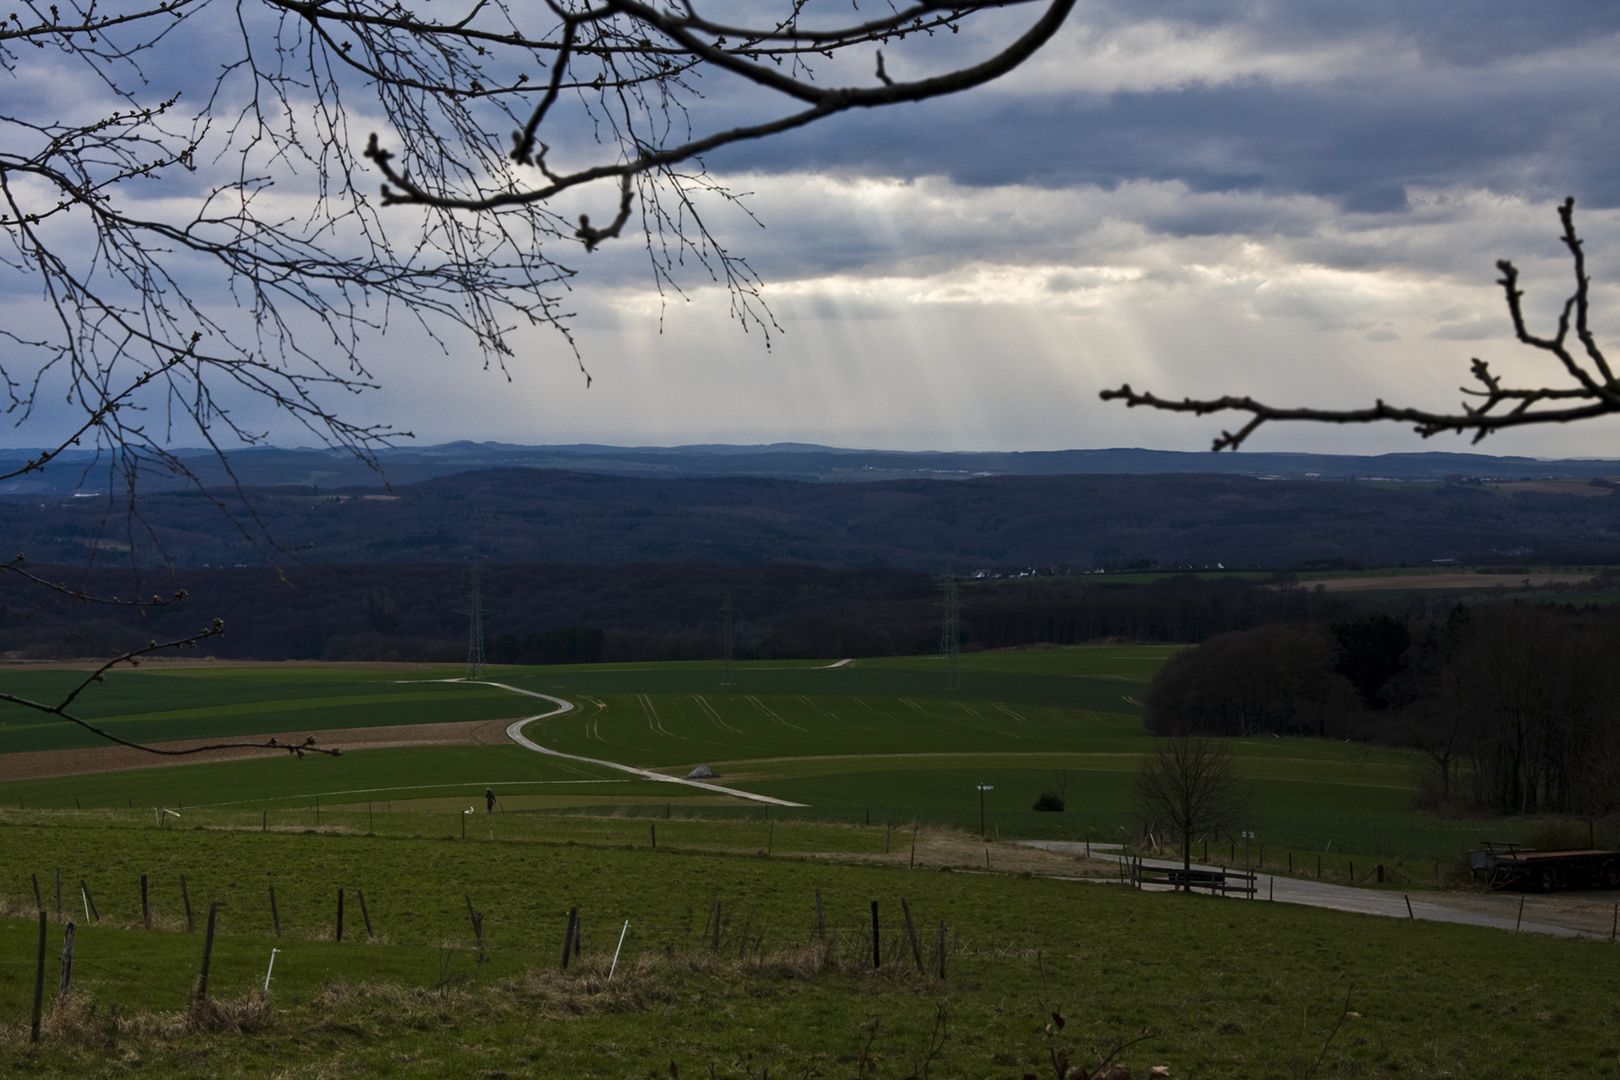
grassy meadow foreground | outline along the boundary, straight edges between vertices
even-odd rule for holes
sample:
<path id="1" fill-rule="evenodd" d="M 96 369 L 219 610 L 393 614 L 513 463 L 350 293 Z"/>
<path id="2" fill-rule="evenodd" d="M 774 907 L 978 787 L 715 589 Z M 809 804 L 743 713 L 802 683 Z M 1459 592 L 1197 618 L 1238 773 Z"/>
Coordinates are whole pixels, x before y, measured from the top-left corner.
<path id="1" fill-rule="evenodd" d="M 1177 1076 L 1302 1076 L 1349 1005 L 1324 1062 L 1328 1073 L 1375 1076 L 1614 1075 L 1620 1071 L 1620 1038 L 1613 1001 L 1620 979 L 1610 945 L 1339 914 L 1265 903 L 1158 894 L 1036 876 L 953 873 L 744 850 L 741 823 L 669 822 L 657 850 L 586 818 L 534 818 L 495 837 L 373 837 L 346 831 L 158 830 L 111 813 L 7 814 L 0 835 L 11 873 L 0 931 L 0 1059 L 11 1076 L 667 1076 L 671 1062 L 687 1075 L 915 1076 L 1048 1075 L 1040 1028 L 1054 1008 L 1070 1019 L 1062 1037 L 1079 1059 L 1146 1034 L 1123 1055 L 1135 1067 L 1168 1063 Z M 101 917 L 78 932 L 73 996 L 49 1010 L 43 1042 L 26 1042 L 36 928 L 27 873 L 39 872 L 47 908 L 54 908 L 54 865 L 68 855 L 66 904 L 78 917 L 83 874 Z M 205 904 L 220 900 L 207 1010 L 187 1006 L 201 955 Z M 578 958 L 559 967 L 569 908 L 579 907 L 584 938 Z M 881 967 L 872 968 L 870 903 L 879 902 Z M 148 874 L 153 930 L 142 929 L 139 875 Z M 187 934 L 179 876 L 185 873 L 197 931 Z M 335 942 L 337 889 L 347 890 L 344 941 Z M 260 993 L 273 946 L 278 949 L 269 997 Z M 915 956 L 906 931 L 902 899 L 919 936 Z M 608 973 L 625 921 L 630 925 L 611 982 Z M 281 933 L 276 937 L 268 895 L 274 887 Z M 60 930 L 52 929 L 51 992 Z M 468 908 L 482 914 L 480 947 Z"/>
<path id="2" fill-rule="evenodd" d="M 5 766 L 95 745 L 78 730 L 9 709 L 0 723 L 0 1071 L 37 1076 L 671 1076 L 955 1076 L 1052 1075 L 1041 1028 L 1056 1009 L 1070 1020 L 1056 1040 L 1088 1068 L 1117 1043 L 1134 1070 L 1167 1063 L 1175 1076 L 1620 1075 L 1619 964 L 1609 944 L 1351 915 L 1257 902 L 1136 892 L 1111 883 L 1109 865 L 1016 847 L 1019 836 L 1108 841 L 1130 825 L 1134 760 L 1148 746 L 1136 702 L 1168 648 L 1096 647 L 965 656 L 963 691 L 947 692 L 941 660 L 734 666 L 729 686 L 718 664 L 490 669 L 489 686 L 440 681 L 460 672 L 403 667 L 156 665 L 113 675 L 85 699 L 85 714 L 126 739 L 164 740 L 514 720 L 552 707 L 502 686 L 563 697 L 578 708 L 526 726 L 527 737 L 557 751 L 679 775 L 707 763 L 727 786 L 806 805 L 775 807 L 505 745 L 424 745 L 19 779 Z M 1256 856 L 1271 870 L 1344 880 L 1354 861 L 1388 863 L 1413 891 L 1452 876 L 1467 845 L 1524 829 L 1414 815 L 1411 755 L 1317 740 L 1261 739 L 1232 746 L 1255 789 Z M 28 1043 L 37 933 L 35 884 L 50 921 L 44 1038 Z M 54 1001 L 64 919 L 79 922 L 71 995 Z M 209 907 L 219 902 L 206 1007 L 192 1003 Z M 41 696 L 74 680 L 73 671 L 17 670 L 10 684 Z M 1035 813 L 1034 796 L 1066 781 L 1066 812 Z M 580 914 L 579 956 L 560 966 L 571 908 Z M 1214 837 L 1210 859 L 1243 854 Z M 979 783 L 991 785 L 980 839 Z"/>

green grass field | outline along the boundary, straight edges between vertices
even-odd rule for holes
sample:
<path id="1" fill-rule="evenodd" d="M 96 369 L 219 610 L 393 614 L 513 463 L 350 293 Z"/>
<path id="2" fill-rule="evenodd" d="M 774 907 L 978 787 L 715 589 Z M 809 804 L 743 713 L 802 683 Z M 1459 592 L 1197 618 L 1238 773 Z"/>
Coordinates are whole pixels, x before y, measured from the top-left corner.
<path id="1" fill-rule="evenodd" d="M 1050 1075 L 1039 1031 L 1055 1008 L 1070 1019 L 1060 1038 L 1090 1064 L 1090 1051 L 1147 1036 L 1123 1055 L 1138 1071 L 1164 1062 L 1176 1077 L 1304 1076 L 1338 1023 L 1319 1074 L 1382 1077 L 1615 1075 L 1620 1069 L 1612 946 L 1241 901 L 1136 892 L 1113 885 L 861 866 L 685 848 L 628 850 L 588 820 L 553 821 L 556 834 L 503 838 L 372 837 L 334 833 L 160 830 L 110 815 L 7 813 L 0 824 L 7 909 L 32 909 L 28 873 L 39 873 L 49 909 L 60 865 L 78 932 L 71 1002 L 47 1005 L 45 1041 L 26 1042 L 37 924 L 31 917 L 0 917 L 0 1071 L 23 1076 L 287 1076 L 658 1077 L 713 1073 L 714 1077 L 920 1075 L 941 1009 L 947 1020 L 930 1076 Z M 221 1008 L 183 1019 L 200 963 L 205 909 L 221 901 L 209 985 Z M 558 970 L 567 909 L 579 907 L 584 941 L 567 972 Z M 870 903 L 879 902 L 882 968 L 872 969 Z M 155 929 L 141 930 L 139 875 L 147 874 Z M 742 823 L 674 822 L 694 834 L 741 830 Z M 178 878 L 186 875 L 197 931 L 186 933 Z M 920 972 L 906 936 L 902 898 L 919 930 Z M 81 918 L 81 878 L 103 914 L 100 923 Z M 346 890 L 345 940 L 334 942 L 337 889 Z M 53 999 L 61 931 L 53 916 L 49 972 Z M 273 947 L 278 949 L 270 999 L 258 998 Z M 630 925 L 613 983 L 605 978 L 626 920 Z M 475 941 L 467 905 L 483 913 L 484 948 Z M 268 896 L 275 887 L 282 935 L 274 936 Z M 937 977 L 943 922 L 947 978 Z M 377 936 L 367 940 L 358 891 Z M 719 948 L 710 919 L 720 902 Z"/>
<path id="2" fill-rule="evenodd" d="M 489 687 L 457 685 L 431 680 L 457 677 L 465 670 L 376 670 L 310 665 L 280 665 L 172 667 L 156 664 L 110 672 L 105 682 L 86 691 L 76 704 L 74 713 L 127 740 L 147 742 L 292 731 L 486 719 L 510 712 L 508 695 Z M 104 741 L 76 726 L 9 703 L 0 703 L 0 753 L 98 746 Z M 8 693 L 42 702 L 53 702 L 85 676 L 81 671 L 7 670 L 3 678 Z"/>
<path id="3" fill-rule="evenodd" d="M 405 747 L 0 783 L 0 1072 L 24 1076 L 543 1077 L 719 1077 L 1049 1076 L 1040 1030 L 1055 1007 L 1071 1018 L 1060 1039 L 1081 1055 L 1148 1034 L 1124 1056 L 1135 1068 L 1168 1063 L 1174 1076 L 1304 1077 L 1338 1024 L 1316 1076 L 1613 1075 L 1620 1071 L 1613 955 L 1609 945 L 1219 899 L 1166 895 L 1018 873 L 1014 836 L 1114 839 L 1131 823 L 1132 770 L 1148 742 L 1135 703 L 1169 650 L 1098 646 L 964 656 L 964 690 L 947 693 L 941 661 L 920 657 L 846 665 L 738 664 L 728 686 L 718 664 L 494 669 L 491 680 L 576 701 L 578 710 L 529 725 L 528 736 L 555 749 L 679 774 L 703 762 L 734 787 L 809 804 L 773 808 L 508 746 Z M 496 687 L 437 682 L 456 671 L 273 666 L 167 668 L 157 664 L 93 687 L 85 712 L 119 732 L 161 738 L 524 717 L 550 706 Z M 1479 837 L 1513 829 L 1425 818 L 1410 811 L 1413 761 L 1404 753 L 1315 740 L 1259 739 L 1231 743 L 1255 794 L 1256 859 L 1342 876 L 1353 858 L 1378 859 L 1419 880 Z M 55 980 L 57 871 L 66 915 L 79 921 L 73 997 L 47 1006 L 44 1042 L 26 1042 L 36 937 L 34 879 L 52 913 L 50 979 Z M 6 752 L 87 745 L 76 732 L 11 711 L 0 734 Z M 218 1008 L 188 1012 L 207 907 L 221 901 L 209 986 Z M 1064 814 L 1036 814 L 1029 806 L 1060 770 L 1070 778 Z M 580 958 L 558 970 L 567 910 L 578 905 L 584 922 Z M 912 822 L 945 848 L 907 870 Z M 882 968 L 872 970 L 870 904 L 880 903 Z M 70 672 L 23 671 L 39 692 L 64 685 Z M 977 844 L 979 783 L 988 783 L 985 844 Z M 270 999 L 257 997 L 272 948 L 279 949 Z M 904 926 L 903 898 L 918 930 L 919 973 Z M 153 929 L 142 929 L 140 877 L 147 875 Z M 346 897 L 344 942 L 334 942 L 337 890 Z M 627 920 L 624 953 L 612 983 L 606 973 Z M 496 788 L 500 812 L 484 813 L 483 788 Z M 475 940 L 468 906 L 483 914 L 484 943 Z M 196 930 L 186 932 L 182 875 Z M 948 978 L 938 980 L 941 922 Z"/>
<path id="4" fill-rule="evenodd" d="M 735 664 L 730 686 L 716 663 L 492 669 L 490 680 L 571 700 L 578 709 L 528 726 L 528 737 L 556 750 L 680 775 L 705 763 L 738 788 L 809 805 L 783 817 L 826 821 L 931 822 L 979 828 L 979 784 L 988 784 L 983 822 L 999 836 L 1117 840 L 1133 827 L 1132 778 L 1138 756 L 1151 745 L 1140 725 L 1140 694 L 1173 647 L 1100 646 L 982 653 L 962 658 L 964 689 L 947 692 L 943 661 L 926 657 L 860 661 L 840 668 L 806 662 Z M 283 810 L 385 803 L 449 806 L 496 787 L 507 811 L 657 814 L 673 805 L 721 817 L 757 814 L 755 806 L 505 746 L 376 749 L 344 756 L 150 768 L 100 776 L 0 781 L 0 805 L 31 807 L 202 807 Z M 522 717 L 549 709 L 545 703 L 492 686 L 449 682 L 458 670 L 292 665 L 153 667 L 115 673 L 85 695 L 84 714 L 127 738 L 157 739 Z M 1256 793 L 1251 827 L 1273 854 L 1453 861 L 1482 839 L 1517 839 L 1523 824 L 1440 820 L 1411 813 L 1415 758 L 1407 752 L 1305 739 L 1255 739 L 1230 744 Z M 0 746 L 5 752 L 92 746 L 95 738 L 66 723 L 0 709 Z M 27 692 L 60 691 L 76 673 L 26 670 L 6 676 Z M 1033 800 L 1062 774 L 1068 778 L 1066 813 L 1035 813 Z"/>

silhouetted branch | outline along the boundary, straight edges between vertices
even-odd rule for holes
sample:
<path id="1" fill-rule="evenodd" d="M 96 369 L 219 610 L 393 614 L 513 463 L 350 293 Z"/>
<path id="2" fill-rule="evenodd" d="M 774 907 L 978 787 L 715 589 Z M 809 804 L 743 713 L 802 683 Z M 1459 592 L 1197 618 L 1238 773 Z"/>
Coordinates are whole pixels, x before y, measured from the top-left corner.
<path id="1" fill-rule="evenodd" d="M 85 591 L 83 587 L 49 580 L 38 576 L 23 568 L 26 558 L 20 554 L 11 560 L 0 564 L 0 574 L 10 573 L 19 576 L 36 585 L 71 599 L 94 604 L 125 607 L 161 607 L 180 602 L 188 597 L 187 590 L 178 590 L 166 599 L 154 593 L 148 601 L 137 598 L 122 599 L 116 595 L 107 597 L 97 596 Z"/>
<path id="2" fill-rule="evenodd" d="M 1388 404 L 1380 399 L 1371 407 L 1351 410 L 1273 406 L 1247 396 L 1172 400 L 1127 385 L 1100 393 L 1102 400 L 1199 415 L 1225 411 L 1245 412 L 1252 418 L 1235 431 L 1224 431 L 1213 441 L 1212 450 L 1237 449 L 1259 426 L 1272 421 L 1303 421 L 1338 424 L 1358 424 L 1389 420 L 1412 423 L 1416 432 L 1426 438 L 1444 432 L 1473 432 L 1476 444 L 1494 431 L 1530 425 L 1572 422 L 1620 412 L 1620 385 L 1589 327 L 1589 284 L 1582 245 L 1574 226 L 1574 198 L 1567 199 L 1558 209 L 1563 228 L 1561 239 L 1572 256 L 1576 285 L 1573 293 L 1564 303 L 1554 336 L 1545 339 L 1529 332 L 1524 319 L 1518 269 L 1506 259 L 1496 264 L 1518 342 L 1554 355 L 1574 386 L 1508 387 L 1483 359 L 1473 358 L 1470 370 L 1478 387 L 1461 386 L 1461 393 L 1479 399 L 1478 405 L 1463 401 L 1458 412 L 1442 412 Z M 1571 316 L 1582 356 L 1571 349 L 1569 339 Z M 1581 404 L 1548 405 L 1573 401 Z"/>
<path id="3" fill-rule="evenodd" d="M 769 338 L 777 328 L 749 262 L 718 241 L 705 212 L 711 203 L 748 212 L 741 196 L 704 172 L 704 153 L 785 132 L 843 112 L 924 100 L 977 87 L 1021 65 L 1059 29 L 1075 0 L 917 1 L 850 18 L 811 0 L 726 6 L 753 25 L 705 17 L 699 0 L 660 5 L 628 0 L 450 0 L 414 6 L 392 0 L 139 0 L 104 15 L 101 0 L 20 0 L 0 20 L 0 71 L 21 83 L 73 87 L 69 104 L 31 93 L 0 98 L 0 270 L 15 291 L 39 297 L 0 324 L 0 408 L 15 426 L 56 424 L 11 477 L 60 466 L 68 448 L 83 447 L 108 478 L 103 534 L 122 525 L 132 568 L 163 547 L 139 508 L 142 485 L 154 471 L 182 479 L 267 556 L 279 548 L 243 491 L 226 451 L 268 441 L 273 423 L 300 425 L 316 444 L 343 450 L 377 468 L 376 450 L 411 433 L 349 419 L 342 402 L 375 386 L 371 348 L 401 314 L 447 359 L 469 342 L 502 374 L 530 327 L 552 329 L 589 385 L 566 300 L 576 273 L 554 253 L 589 251 L 639 225 L 661 297 L 695 271 L 728 290 L 733 317 Z M 205 483 L 172 448 L 202 444 L 226 476 L 222 491 Z M 558 197 L 578 197 L 593 183 L 616 196 L 602 226 Z M 849 87 L 822 86 L 816 71 L 864 72 L 879 46 L 879 72 Z M 75 589 L 29 576 L 15 563 L 0 567 L 56 594 L 101 603 Z M 696 81 L 702 75 L 742 81 L 748 93 L 727 97 Z M 1031 21 L 1003 34 L 994 14 L 1027 9 Z M 388 133 L 360 140 L 349 126 L 356 116 Z M 986 34 L 956 36 L 978 16 Z M 90 538 L 88 564 L 102 551 L 102 534 Z M 207 65 L 185 52 L 206 41 Z"/>
<path id="4" fill-rule="evenodd" d="M 126 652 L 101 664 L 75 686 L 57 704 L 47 704 L 0 691 L 0 700 L 63 719 L 113 743 L 161 756 L 186 756 L 211 750 L 232 749 L 278 749 L 302 757 L 306 752 L 338 756 L 342 753 L 338 748 L 319 748 L 313 735 L 300 744 L 284 744 L 273 738 L 260 742 L 215 743 L 184 749 L 164 749 L 127 740 L 67 711 L 83 691 L 93 684 L 102 682 L 107 672 L 122 664 L 138 666 L 142 658 L 153 653 L 169 649 L 192 649 L 201 641 L 224 633 L 223 621 L 216 619 L 208 629 L 189 637 L 161 643 L 154 641 L 145 647 Z"/>
<path id="5" fill-rule="evenodd" d="M 430 190 L 420 177 L 414 178 L 372 134 L 365 153 L 384 175 L 383 205 L 413 204 L 481 211 L 545 202 L 578 185 L 663 169 L 727 145 L 772 136 L 849 110 L 920 101 L 964 91 L 994 80 L 1024 62 L 1052 37 L 1073 7 L 1075 0 L 1046 0 L 1046 9 L 1024 34 L 983 62 L 922 79 L 902 82 L 889 77 L 879 53 L 876 74 L 880 86 L 824 88 L 780 71 L 780 60 L 792 50 L 774 47 L 782 41 L 828 56 L 859 43 L 910 35 L 955 23 L 974 12 L 1032 2 L 1028 0 L 950 6 L 950 16 L 928 21 L 924 16 L 945 9 L 945 5 L 921 3 L 878 22 L 824 31 L 722 29 L 686 12 L 625 0 L 603 0 L 589 13 L 567 17 L 556 63 L 593 52 L 573 45 L 577 26 L 589 25 L 615 40 L 627 41 L 634 33 L 657 33 L 665 44 L 655 49 L 650 38 L 639 38 L 636 48 L 622 49 L 626 56 L 677 56 L 687 63 L 720 69 L 809 108 L 754 124 L 736 126 L 694 139 L 657 146 L 632 138 L 627 143 L 641 146 L 640 152 L 564 174 L 545 173 L 549 183 L 535 187 L 513 185 L 502 191 L 458 194 L 448 190 Z M 554 101 L 561 79 L 554 73 L 553 81 L 521 132 L 514 133 L 513 162 L 532 162 L 537 130 Z M 741 46 L 725 44 L 731 34 L 745 38 Z M 605 86 L 605 80 L 585 84 L 595 88 Z"/>
<path id="6" fill-rule="evenodd" d="M 1353 982 L 1347 987 L 1345 1001 L 1337 1021 L 1324 1041 L 1318 1056 L 1311 1065 L 1302 1075 L 1302 1080 L 1310 1080 L 1318 1072 L 1332 1042 L 1350 1013 L 1350 1004 L 1354 988 Z"/>

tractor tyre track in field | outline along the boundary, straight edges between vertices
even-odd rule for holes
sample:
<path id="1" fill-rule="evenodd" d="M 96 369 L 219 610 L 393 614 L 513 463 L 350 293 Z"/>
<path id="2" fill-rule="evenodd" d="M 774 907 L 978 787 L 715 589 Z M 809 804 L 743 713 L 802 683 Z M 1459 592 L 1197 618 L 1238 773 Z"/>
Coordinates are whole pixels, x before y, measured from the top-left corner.
<path id="1" fill-rule="evenodd" d="M 764 804 L 786 807 L 800 807 L 808 805 L 709 783 L 670 776 L 645 769 L 605 760 L 570 754 L 542 746 L 523 735 L 522 730 L 529 723 L 561 715 L 575 710 L 575 703 L 550 695 L 488 680 L 452 680 L 496 687 L 507 691 L 553 703 L 556 707 L 549 711 L 515 720 L 506 727 L 506 736 L 516 744 L 534 752 L 567 760 L 587 763 L 631 774 L 644 779 L 686 786 Z"/>
<path id="2" fill-rule="evenodd" d="M 772 721 L 782 726 L 802 732 L 809 733 L 807 729 L 787 721 L 782 716 L 766 705 L 756 696 L 749 695 L 745 698 L 754 705 Z"/>
<path id="3" fill-rule="evenodd" d="M 655 705 L 647 694 L 636 694 L 636 698 L 641 705 L 648 720 L 649 728 L 655 733 L 671 738 L 685 740 L 685 737 L 672 732 L 665 728 Z"/>
<path id="4" fill-rule="evenodd" d="M 717 727 L 735 734 L 744 735 L 747 734 L 727 724 L 716 709 L 702 695 L 690 694 L 693 699 Z"/>

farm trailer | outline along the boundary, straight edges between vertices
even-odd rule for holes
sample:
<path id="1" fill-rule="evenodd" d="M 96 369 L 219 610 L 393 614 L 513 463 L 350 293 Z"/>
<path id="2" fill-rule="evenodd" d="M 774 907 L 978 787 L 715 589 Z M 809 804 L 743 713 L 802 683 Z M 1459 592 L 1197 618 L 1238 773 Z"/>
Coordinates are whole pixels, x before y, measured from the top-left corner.
<path id="1" fill-rule="evenodd" d="M 1546 891 L 1583 887 L 1620 888 L 1620 852 L 1595 849 L 1541 850 L 1519 848 L 1516 844 L 1487 843 L 1484 850 L 1470 852 L 1470 868 L 1476 879 L 1484 882 L 1489 889 L 1520 889 Z"/>

